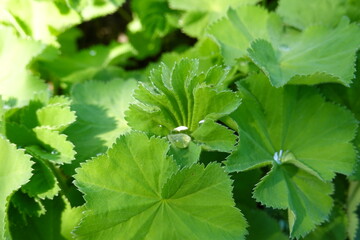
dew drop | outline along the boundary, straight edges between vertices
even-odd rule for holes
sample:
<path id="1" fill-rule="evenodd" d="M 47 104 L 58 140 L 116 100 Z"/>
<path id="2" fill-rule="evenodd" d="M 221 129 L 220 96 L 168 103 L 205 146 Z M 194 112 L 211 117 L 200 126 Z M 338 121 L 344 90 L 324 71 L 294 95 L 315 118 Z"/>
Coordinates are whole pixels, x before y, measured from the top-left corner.
<path id="1" fill-rule="evenodd" d="M 58 151 L 57 150 L 53 150 L 52 149 L 51 154 L 54 155 L 58 154 Z"/>
<path id="2" fill-rule="evenodd" d="M 200 119 L 199 124 L 203 124 L 205 121 L 206 120 L 201 120 Z"/>
<path id="3" fill-rule="evenodd" d="M 184 126 L 179 126 L 175 128 L 174 127 L 173 131 L 179 132 L 188 130 L 188 127 Z"/>
<path id="4" fill-rule="evenodd" d="M 168 135 L 168 138 L 169 140 L 175 147 L 180 148 L 187 148 L 191 141 L 191 137 L 186 134 L 180 133 L 176 134 L 172 134 Z"/>
<path id="5" fill-rule="evenodd" d="M 275 152 L 274 156 L 273 157 L 274 161 L 278 164 L 281 164 L 281 160 L 283 156 L 283 150 L 278 151 L 280 152 Z"/>

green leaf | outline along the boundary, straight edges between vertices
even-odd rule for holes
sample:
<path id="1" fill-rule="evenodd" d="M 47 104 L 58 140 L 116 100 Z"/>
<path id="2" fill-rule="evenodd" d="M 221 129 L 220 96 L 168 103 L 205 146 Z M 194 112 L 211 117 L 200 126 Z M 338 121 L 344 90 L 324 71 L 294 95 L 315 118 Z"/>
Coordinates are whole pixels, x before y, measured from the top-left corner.
<path id="1" fill-rule="evenodd" d="M 5 112 L 6 112 L 4 108 L 4 103 L 2 99 L 2 97 L 0 94 L 0 135 L 5 135 Z"/>
<path id="2" fill-rule="evenodd" d="M 200 127 L 195 130 L 192 135 L 197 141 L 204 144 L 204 146 L 209 148 L 209 150 L 215 150 L 225 152 L 231 152 L 234 148 L 234 143 L 237 139 L 237 136 L 225 126 L 219 124 L 209 120 L 205 120 L 200 126 Z"/>
<path id="3" fill-rule="evenodd" d="M 37 197 L 41 199 L 47 198 L 52 199 L 59 193 L 60 189 L 58 185 L 58 182 L 51 168 L 48 163 L 40 159 L 32 158 L 35 163 L 33 166 L 34 172 L 33 170 L 33 175 L 28 183 L 23 186 L 22 189 L 25 192 L 31 197 Z"/>
<path id="4" fill-rule="evenodd" d="M 206 168 L 196 164 L 190 167 L 179 170 L 176 163 L 166 155 L 169 145 L 166 140 L 158 138 L 148 138 L 144 133 L 134 132 L 119 138 L 116 143 L 106 154 L 98 157 L 82 165 L 75 176 L 76 184 L 85 195 L 86 203 L 86 210 L 83 220 L 75 231 L 79 239 L 112 239 L 116 238 L 127 239 L 226 239 L 243 239 L 245 232 L 246 223 L 240 211 L 235 208 L 231 195 L 231 181 L 222 168 L 216 164 L 210 164 Z"/>
<path id="5" fill-rule="evenodd" d="M 38 139 L 43 143 L 43 148 L 36 146 L 31 146 L 26 148 L 32 155 L 43 160 L 49 160 L 59 164 L 69 163 L 74 159 L 76 153 L 74 149 L 74 144 L 68 140 L 66 135 L 50 129 L 46 127 L 37 127 L 33 129 Z"/>
<path id="6" fill-rule="evenodd" d="M 21 215 L 25 217 L 27 216 L 32 217 L 32 216 L 36 217 L 40 217 L 41 215 L 45 214 L 46 210 L 44 206 L 41 201 L 37 198 L 30 197 L 29 195 L 25 193 L 21 190 L 17 190 L 11 197 L 11 203 L 17 210 Z M 32 181 L 31 178 L 30 181 Z"/>
<path id="7" fill-rule="evenodd" d="M 215 0 L 210 2 L 205 0 L 192 1 L 190 0 L 170 0 L 169 3 L 171 8 L 174 9 L 184 10 L 186 11 L 179 23 L 185 33 L 193 37 L 200 37 L 204 35 L 206 27 L 217 20 L 224 16 L 229 7 L 236 8 L 243 5 L 254 5 L 260 0 Z"/>
<path id="8" fill-rule="evenodd" d="M 281 230 L 280 226 L 277 221 L 277 220 L 269 216 L 266 212 L 256 209 L 244 208 L 242 210 L 248 221 L 249 225 L 249 236 L 245 239 L 250 240 L 258 240 L 262 239 L 271 240 L 287 240 L 289 239 Z"/>
<path id="9" fill-rule="evenodd" d="M 59 104 L 50 104 L 40 109 L 36 112 L 38 121 L 40 125 L 51 129 L 61 131 L 63 130 L 76 120 L 75 112 L 74 112 L 70 110 L 70 106 L 62 106 Z"/>
<path id="10" fill-rule="evenodd" d="M 269 40 L 276 37 L 272 35 L 277 35 L 281 28 L 281 23 L 279 18 L 275 14 L 267 12 L 267 10 L 258 6 L 246 6 L 235 9 L 228 9 L 227 17 L 220 20 L 211 25 L 208 30 L 208 33 L 214 36 L 219 45 L 226 64 L 230 65 L 234 65 L 237 59 L 248 55 L 247 50 L 250 46 L 251 42 L 256 39 L 264 39 Z M 277 30 L 272 30 L 273 28 Z"/>
<path id="11" fill-rule="evenodd" d="M 274 165 L 272 169 L 262 180 L 256 187 L 254 191 L 254 197 L 260 202 L 270 207 L 281 209 L 288 209 L 288 214 L 291 237 L 297 238 L 305 236 L 309 232 L 317 225 L 327 220 L 331 210 L 333 202 L 331 197 L 329 195 L 333 192 L 333 188 L 332 184 L 323 182 L 313 175 L 291 164 L 285 164 L 281 165 Z"/>
<path id="12" fill-rule="evenodd" d="M 306 0 L 301 2 L 294 0 L 280 0 L 278 5 L 277 12 L 284 20 L 285 23 L 295 27 L 299 29 L 304 29 L 310 26 L 315 24 L 319 24 L 333 27 L 337 25 L 341 18 L 343 16 L 347 15 L 347 8 L 350 4 L 350 1 L 346 0 Z"/>
<path id="13" fill-rule="evenodd" d="M 69 5 L 73 7 L 82 17 L 83 20 L 85 21 L 102 16 L 110 14 L 116 11 L 125 1 L 126 0 L 69 0 Z"/>
<path id="14" fill-rule="evenodd" d="M 36 40 L 40 40 L 44 42 L 54 44 L 56 41 L 56 36 L 67 28 L 71 27 L 80 23 L 80 17 L 77 12 L 67 6 L 67 4 L 63 1 L 50 1 L 28 0 L 4 0 L 0 5 L 3 9 L 4 13 L 0 19 L 2 21 L 13 26 L 22 37 L 29 36 Z"/>
<path id="15" fill-rule="evenodd" d="M 60 132 L 75 120 L 75 113 L 70 110 L 70 100 L 65 97 L 54 97 L 43 101 L 37 100 L 30 101 L 29 105 L 18 109 L 14 109 L 13 114 L 7 117 L 6 128 L 6 132 L 8 139 L 14 143 L 27 149 L 27 151 L 35 156 L 35 157 L 44 161 L 48 160 L 53 161 L 56 163 L 69 163 L 74 159 L 75 153 L 73 144 L 67 140 L 67 136 Z"/>
<path id="16" fill-rule="evenodd" d="M 75 85 L 71 93 L 73 102 L 71 107 L 76 113 L 77 117 L 77 121 L 73 123 L 70 127 L 66 129 L 64 133 L 68 135 L 70 141 L 74 143 L 77 154 L 76 167 L 79 161 L 83 161 L 103 152 L 114 143 L 116 138 L 130 129 L 127 124 L 124 118 L 124 112 L 133 100 L 131 96 L 133 91 L 136 86 L 136 81 L 132 79 L 127 80 L 115 79 L 108 82 L 91 81 L 81 84 Z"/>
<path id="17" fill-rule="evenodd" d="M 277 87 L 282 86 L 289 82 L 295 84 L 315 84 L 327 82 L 338 82 L 348 86 L 354 76 L 354 63 L 356 58 L 355 54 L 360 45 L 360 27 L 354 24 L 349 24 L 348 19 L 343 19 L 335 29 L 328 28 L 321 26 L 313 26 L 306 29 L 303 33 L 299 35 L 296 42 L 291 41 L 285 42 L 281 45 L 272 44 L 264 40 L 258 40 L 253 42 L 249 51 L 249 55 L 254 62 L 260 67 L 269 78 L 272 84 Z M 312 75 L 312 79 L 306 76 Z"/>
<path id="18" fill-rule="evenodd" d="M 18 106 L 25 105 L 37 92 L 46 91 L 46 85 L 37 77 L 31 74 L 26 67 L 33 58 L 42 52 L 44 46 L 38 42 L 28 39 L 23 39 L 16 36 L 11 29 L 0 25 L 0 62 L 2 69 L 0 76 L 0 85 L 1 83 L 0 93 L 5 101 L 11 98 L 16 98 L 16 103 Z M 13 49 L 22 54 L 14 54 Z"/>
<path id="19" fill-rule="evenodd" d="M 249 56 L 258 67 L 260 67 L 269 78 L 272 84 L 277 87 L 282 86 L 289 82 L 295 84 L 314 84 L 326 82 L 338 82 L 348 86 L 351 82 L 354 72 L 353 64 L 355 60 L 355 54 L 360 45 L 360 27 L 355 24 L 349 24 L 349 19 L 343 18 L 335 28 L 318 25 L 308 27 L 302 32 L 296 32 L 289 29 L 283 30 L 284 26 L 279 17 L 274 14 L 270 14 L 259 7 L 251 6 L 246 6 L 236 10 L 230 9 L 226 18 L 219 21 L 210 27 L 209 33 L 213 35 L 219 43 L 226 63 L 232 65 L 236 63 L 236 59 L 246 56 Z"/>
<path id="20" fill-rule="evenodd" d="M 308 240 L 330 239 L 337 240 L 342 240 L 347 239 L 347 234 L 346 229 L 347 223 L 346 214 L 343 209 L 339 206 L 335 206 L 331 215 L 328 222 L 325 223 L 317 228 L 307 236 L 303 239 Z"/>
<path id="21" fill-rule="evenodd" d="M 14 191 L 20 188 L 23 184 L 27 183 L 32 175 L 31 171 L 32 171 L 31 167 L 32 163 L 30 160 L 30 156 L 25 154 L 23 150 L 17 150 L 15 146 L 8 141 L 1 137 L 0 138 L 0 166 L 1 164 L 0 173 L 0 239 L 4 239 L 4 236 L 6 229 L 5 223 L 7 222 L 7 218 L 6 214 L 8 205 L 9 197 Z"/>
<path id="22" fill-rule="evenodd" d="M 326 219 L 331 209 L 331 199 L 328 195 L 332 193 L 332 187 L 328 182 L 334 177 L 336 173 L 351 174 L 355 166 L 356 154 L 351 141 L 354 137 L 357 123 L 350 111 L 327 102 L 311 87 L 287 86 L 285 88 L 277 89 L 271 86 L 263 75 L 254 75 L 239 86 L 243 104 L 231 115 L 239 126 L 240 141 L 237 149 L 230 155 L 225 163 L 229 171 L 242 171 L 271 164 L 273 166 L 271 171 L 257 186 L 254 194 L 257 200 L 268 206 L 283 209 L 289 209 L 289 220 L 291 236 L 296 237 L 303 236 Z M 307 208 L 315 209 L 307 211 L 303 211 Z"/>
<path id="23" fill-rule="evenodd" d="M 263 75 L 253 75 L 243 85 L 248 84 L 249 92 L 245 87 L 240 86 L 242 105 L 231 115 L 239 126 L 240 143 L 237 150 L 227 159 L 226 164 L 229 171 L 241 171 L 264 165 L 282 163 L 282 161 L 293 164 L 326 181 L 330 181 L 338 172 L 347 175 L 351 174 L 355 165 L 356 155 L 354 148 L 351 142 L 355 136 L 357 122 L 351 112 L 339 106 L 326 102 L 313 88 L 292 86 L 277 89 L 271 86 Z"/>
<path id="24" fill-rule="evenodd" d="M 360 58 L 358 58 L 358 64 L 357 77 L 350 86 L 351 87 L 347 87 L 337 84 L 329 84 L 320 86 L 323 94 L 324 94 L 327 99 L 338 104 L 344 105 L 345 106 L 350 110 L 351 110 L 358 120 L 360 120 L 360 99 L 358 96 L 358 94 L 360 90 Z"/>
<path id="25" fill-rule="evenodd" d="M 85 209 L 85 206 L 73 207 L 71 207 L 69 202 L 65 200 L 65 208 L 61 216 L 61 234 L 68 240 L 74 239 L 74 234 L 72 233 L 75 228 L 79 223 L 82 217 L 82 213 Z"/>
<path id="26" fill-rule="evenodd" d="M 189 142 L 188 146 L 185 148 L 180 148 L 173 144 L 170 139 L 169 139 L 172 144 L 171 146 L 168 154 L 173 156 L 175 160 L 180 167 L 190 166 L 198 161 L 200 157 L 201 151 L 201 146 L 198 145 L 193 142 Z"/>
<path id="27" fill-rule="evenodd" d="M 171 70 L 164 64 L 152 71 L 150 77 L 151 84 L 147 85 L 140 85 L 133 96 L 139 101 L 131 105 L 129 109 L 126 113 L 126 118 L 130 126 L 135 129 L 145 131 L 153 134 L 162 136 L 183 133 L 193 138 L 194 142 L 202 145 L 206 148 L 213 150 L 229 151 L 235 143 L 236 137 L 231 136 L 232 131 L 213 122 L 227 115 L 236 109 L 240 103 L 240 99 L 234 92 L 227 90 L 223 90 L 227 72 L 223 68 L 216 66 L 210 68 L 206 74 L 202 73 L 198 74 L 198 61 L 194 60 L 184 59 L 177 63 Z M 215 132 L 220 133 L 223 137 L 220 141 L 215 141 L 213 135 Z M 231 138 L 224 140 L 224 136 Z"/>
<path id="28" fill-rule="evenodd" d="M 258 183 L 261 178 L 263 174 L 263 172 L 259 169 L 253 169 L 255 170 L 240 172 L 235 172 L 231 173 L 231 177 L 234 181 L 233 188 L 234 199 L 236 203 L 236 204 L 241 210 L 249 208 L 250 209 L 256 209 L 258 205 L 254 198 L 252 196 L 254 186 Z M 251 237 L 251 233 L 250 231 L 252 226 L 253 225 L 249 224 L 250 228 L 249 229 L 250 235 Z M 248 217 L 247 220 L 249 220 Z"/>
<path id="29" fill-rule="evenodd" d="M 109 46 L 97 45 L 91 47 L 68 55 L 61 55 L 51 61 L 44 61 L 40 62 L 41 70 L 47 73 L 53 77 L 67 83 L 78 83 L 90 80 L 98 80 L 97 76 L 105 73 L 118 77 L 119 73 L 124 74 L 121 68 L 113 66 L 120 63 L 124 63 L 129 57 L 135 54 L 132 46 L 128 43 L 124 43 L 112 42 Z M 110 77 L 114 79 L 114 76 Z"/>
<path id="30" fill-rule="evenodd" d="M 345 106 L 354 114 L 358 121 L 360 121 L 360 98 L 357 96 L 360 91 L 360 54 L 358 52 L 356 77 L 350 87 L 346 87 L 341 85 L 335 84 L 329 84 L 321 85 L 322 92 L 328 100 Z M 351 177 L 352 180 L 360 180 L 360 164 L 357 164 L 356 169 L 353 173 Z M 357 147 L 359 152 L 360 146 L 360 132 L 357 130 L 357 135 L 354 141 L 355 146 Z"/>
<path id="31" fill-rule="evenodd" d="M 175 12 L 170 9 L 166 0 L 133 0 L 130 4 L 134 14 L 138 17 L 141 23 L 142 29 L 140 30 L 145 31 L 146 35 L 153 38 L 156 37 L 163 37 L 172 30 L 172 25 L 170 20 L 173 16 L 176 17 Z"/>
<path id="32" fill-rule="evenodd" d="M 347 213 L 348 225 L 347 230 L 348 236 L 350 240 L 358 239 L 359 223 L 359 218 L 358 211 L 357 211 L 360 204 L 360 183 L 357 181 L 353 181 L 351 182 L 350 183 L 349 190 L 347 202 Z"/>
<path id="33" fill-rule="evenodd" d="M 65 240 L 65 238 L 61 235 L 60 231 L 61 227 L 61 215 L 64 208 L 64 203 L 61 197 L 59 196 L 51 200 L 44 200 L 43 203 L 47 212 L 39 217 L 23 217 L 14 207 L 10 207 L 9 210 L 10 232 L 13 239 L 45 240 Z"/>

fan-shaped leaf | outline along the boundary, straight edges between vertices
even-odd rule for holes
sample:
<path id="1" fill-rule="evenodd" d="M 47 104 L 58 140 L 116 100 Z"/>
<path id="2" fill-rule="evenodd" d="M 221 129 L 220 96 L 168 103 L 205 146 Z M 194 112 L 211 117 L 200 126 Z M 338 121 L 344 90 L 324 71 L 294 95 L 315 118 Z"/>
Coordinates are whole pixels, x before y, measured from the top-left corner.
<path id="1" fill-rule="evenodd" d="M 149 138 L 143 133 L 134 132 L 120 137 L 107 154 L 98 157 L 82 165 L 76 176 L 76 184 L 85 195 L 86 207 L 85 217 L 76 232 L 79 239 L 157 239 L 161 240 L 172 239 L 212 239 L 216 240 L 243 239 L 246 225 L 245 221 L 239 210 L 235 209 L 231 194 L 231 180 L 218 164 L 210 164 L 206 168 L 196 164 L 190 167 L 179 170 L 176 163 L 170 157 L 166 156 L 169 146 L 166 140 L 157 138 Z"/>

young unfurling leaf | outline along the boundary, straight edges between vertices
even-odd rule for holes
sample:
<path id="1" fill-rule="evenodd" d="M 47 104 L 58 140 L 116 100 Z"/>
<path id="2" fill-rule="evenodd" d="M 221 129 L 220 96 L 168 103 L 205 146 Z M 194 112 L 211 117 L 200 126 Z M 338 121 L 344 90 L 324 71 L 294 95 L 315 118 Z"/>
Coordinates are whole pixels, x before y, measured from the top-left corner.
<path id="1" fill-rule="evenodd" d="M 215 66 L 206 73 L 198 73 L 198 60 L 193 60 L 185 59 L 175 64 L 174 69 L 169 69 L 166 65 L 162 65 L 151 72 L 150 79 L 151 83 L 148 85 L 140 85 L 133 96 L 139 101 L 135 104 L 132 104 L 126 114 L 126 118 L 130 126 L 135 129 L 144 131 L 155 135 L 168 136 L 171 141 L 174 142 L 176 147 L 186 148 L 190 139 L 195 142 L 198 146 L 202 146 L 206 149 L 228 152 L 232 150 L 236 140 L 236 136 L 226 127 L 215 122 L 233 111 L 240 105 L 240 99 L 235 92 L 228 90 L 224 90 L 223 82 L 226 76 L 226 70 L 219 66 Z M 184 143 L 180 142 L 181 138 L 183 140 L 187 139 Z"/>

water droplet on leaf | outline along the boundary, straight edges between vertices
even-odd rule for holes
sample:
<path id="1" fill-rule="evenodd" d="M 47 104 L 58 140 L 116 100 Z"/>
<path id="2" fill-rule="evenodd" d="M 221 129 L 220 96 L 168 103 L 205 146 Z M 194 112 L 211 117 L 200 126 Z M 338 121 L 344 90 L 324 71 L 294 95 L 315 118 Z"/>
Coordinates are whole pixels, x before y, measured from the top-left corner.
<path id="1" fill-rule="evenodd" d="M 188 130 L 188 127 L 184 126 L 179 126 L 175 128 L 174 127 L 173 131 L 178 132 L 180 132 Z"/>
<path id="2" fill-rule="evenodd" d="M 175 147 L 180 148 L 187 148 L 189 144 L 191 141 L 191 137 L 186 134 L 182 133 L 177 133 L 179 134 L 172 134 L 168 135 L 168 138 L 169 140 Z"/>
<path id="3" fill-rule="evenodd" d="M 52 149 L 51 154 L 55 155 L 59 153 L 57 150 L 53 150 Z"/>

